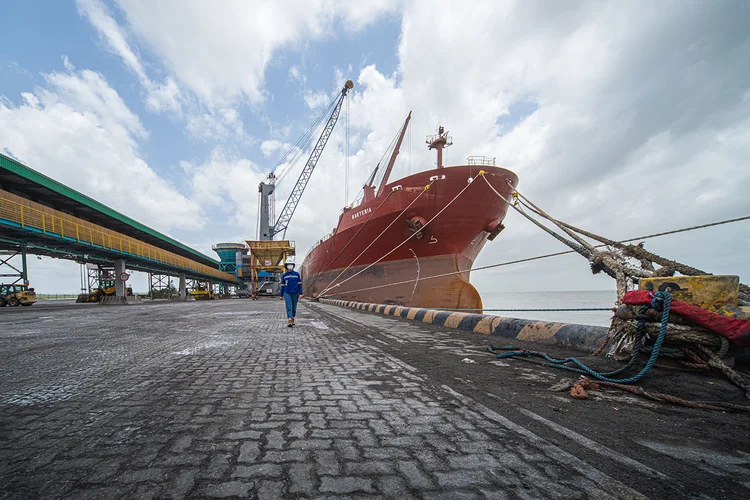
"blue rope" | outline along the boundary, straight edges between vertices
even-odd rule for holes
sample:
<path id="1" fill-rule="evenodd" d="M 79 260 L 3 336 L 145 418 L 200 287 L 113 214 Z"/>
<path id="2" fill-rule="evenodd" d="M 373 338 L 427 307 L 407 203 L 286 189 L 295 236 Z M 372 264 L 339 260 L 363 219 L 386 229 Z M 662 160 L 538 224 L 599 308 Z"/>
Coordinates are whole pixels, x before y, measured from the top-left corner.
<path id="1" fill-rule="evenodd" d="M 539 363 L 545 366 L 553 367 L 587 375 L 602 381 L 626 384 L 635 382 L 644 377 L 649 370 L 653 367 L 665 338 L 667 330 L 671 300 L 671 295 L 666 292 L 658 292 L 654 294 L 650 294 L 652 298 L 651 307 L 662 310 L 661 323 L 659 334 L 652 348 L 649 360 L 640 372 L 630 377 L 622 379 L 614 379 L 609 377 L 622 372 L 631 366 L 637 357 L 645 332 L 645 312 L 649 308 L 645 306 L 640 309 L 637 317 L 638 321 L 636 332 L 636 340 L 633 352 L 629 362 L 622 368 L 609 372 L 597 372 L 573 357 L 562 359 L 552 358 L 545 353 L 536 351 L 522 350 L 500 353 L 496 355 L 497 359 L 525 356 L 534 356 L 544 358 L 549 363 Z M 511 346 L 496 348 L 490 345 L 489 349 L 493 354 L 495 349 L 506 350 L 515 346 Z M 574 363 L 577 367 L 566 366 L 570 362 Z"/>

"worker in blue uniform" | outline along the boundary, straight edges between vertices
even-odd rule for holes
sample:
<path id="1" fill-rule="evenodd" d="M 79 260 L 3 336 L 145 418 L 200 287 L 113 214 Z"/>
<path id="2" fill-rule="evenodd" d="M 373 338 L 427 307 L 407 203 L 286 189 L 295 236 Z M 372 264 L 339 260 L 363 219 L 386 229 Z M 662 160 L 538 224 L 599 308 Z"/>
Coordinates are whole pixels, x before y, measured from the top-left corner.
<path id="1" fill-rule="evenodd" d="M 286 307 L 286 311 L 288 319 L 288 327 L 294 326 L 295 322 L 297 303 L 302 291 L 302 280 L 300 274 L 294 270 L 294 263 L 285 263 L 287 271 L 281 276 L 280 296 L 284 299 Z"/>

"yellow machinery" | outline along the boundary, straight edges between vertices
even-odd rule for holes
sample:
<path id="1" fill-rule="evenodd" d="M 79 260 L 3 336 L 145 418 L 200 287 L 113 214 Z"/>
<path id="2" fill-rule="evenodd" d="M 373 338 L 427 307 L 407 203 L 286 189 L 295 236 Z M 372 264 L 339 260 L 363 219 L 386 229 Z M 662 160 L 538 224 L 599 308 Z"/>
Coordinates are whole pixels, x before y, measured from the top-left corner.
<path id="1" fill-rule="evenodd" d="M 703 309 L 725 316 L 745 319 L 750 318 L 750 307 L 739 305 L 739 277 L 734 275 L 700 275 L 698 276 L 680 276 L 649 278 L 641 278 L 638 283 L 641 290 L 656 291 L 665 291 L 669 290 L 673 298 L 696 305 Z"/>
<path id="2" fill-rule="evenodd" d="M 103 297 L 108 296 L 114 296 L 116 293 L 116 286 L 110 286 L 108 287 L 98 288 L 90 291 L 88 294 L 80 294 L 75 302 L 81 303 L 94 302 L 100 302 Z M 128 296 L 133 296 L 133 292 L 132 287 L 128 286 L 126 292 Z"/>
<path id="3" fill-rule="evenodd" d="M 255 299 L 260 295 L 277 295 L 279 283 L 278 277 L 284 272 L 284 265 L 288 257 L 295 256 L 295 246 L 293 242 L 287 240 L 273 241 L 261 240 L 263 241 L 246 241 L 250 251 L 251 277 L 250 276 L 252 297 Z M 259 279 L 259 272 L 265 271 L 265 274 L 276 275 L 276 280 L 263 279 Z"/>
<path id="4" fill-rule="evenodd" d="M 15 307 L 20 305 L 25 306 L 30 306 L 37 301 L 36 294 L 33 288 L 29 288 L 28 285 L 20 284 L 12 284 L 8 285 L 4 284 L 0 284 L 0 307 L 8 306 Z"/>
<path id="5" fill-rule="evenodd" d="M 190 295 L 196 300 L 214 300 L 214 292 L 209 288 L 207 284 L 203 283 L 199 283 L 196 288 L 190 291 Z"/>

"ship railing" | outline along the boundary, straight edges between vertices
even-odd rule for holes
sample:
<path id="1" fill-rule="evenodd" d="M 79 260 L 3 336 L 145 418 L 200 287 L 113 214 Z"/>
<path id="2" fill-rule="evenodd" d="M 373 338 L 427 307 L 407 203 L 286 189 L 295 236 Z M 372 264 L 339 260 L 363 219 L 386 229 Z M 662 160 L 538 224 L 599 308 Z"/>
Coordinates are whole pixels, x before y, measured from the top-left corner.
<path id="1" fill-rule="evenodd" d="M 467 156 L 467 165 L 496 166 L 496 157 L 474 156 Z"/>
<path id="2" fill-rule="evenodd" d="M 316 242 L 311 246 L 309 251 L 311 251 L 321 244 L 326 241 L 333 236 L 334 232 L 331 232 Z"/>

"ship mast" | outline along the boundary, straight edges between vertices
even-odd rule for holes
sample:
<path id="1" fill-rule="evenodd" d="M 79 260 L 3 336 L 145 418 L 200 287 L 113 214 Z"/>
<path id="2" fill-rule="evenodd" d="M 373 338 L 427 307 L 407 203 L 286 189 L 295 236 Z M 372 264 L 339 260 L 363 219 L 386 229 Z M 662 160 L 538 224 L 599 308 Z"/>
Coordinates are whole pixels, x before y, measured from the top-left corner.
<path id="1" fill-rule="evenodd" d="M 443 160 L 443 148 L 453 145 L 452 137 L 448 136 L 448 132 L 444 130 L 444 126 L 439 126 L 437 135 L 427 137 L 426 143 L 429 145 L 429 149 L 437 149 L 437 169 L 443 168 L 442 158 Z"/>
<path id="2" fill-rule="evenodd" d="M 397 157 L 400 151 L 400 148 L 410 120 L 412 111 L 410 111 L 403 125 L 397 142 L 394 148 L 389 162 L 386 169 L 378 191 L 376 196 L 379 196 L 383 193 L 394 165 Z"/>

